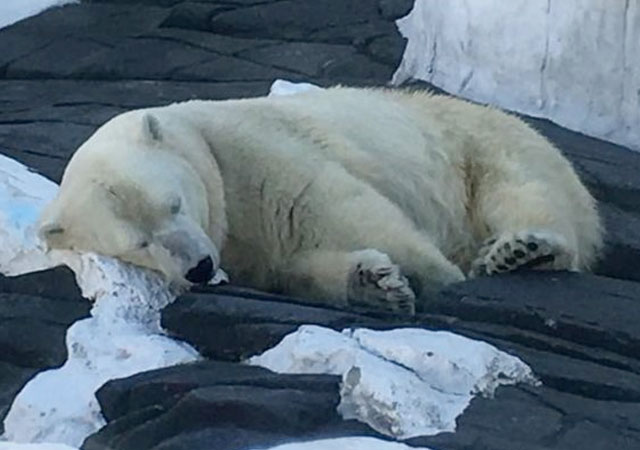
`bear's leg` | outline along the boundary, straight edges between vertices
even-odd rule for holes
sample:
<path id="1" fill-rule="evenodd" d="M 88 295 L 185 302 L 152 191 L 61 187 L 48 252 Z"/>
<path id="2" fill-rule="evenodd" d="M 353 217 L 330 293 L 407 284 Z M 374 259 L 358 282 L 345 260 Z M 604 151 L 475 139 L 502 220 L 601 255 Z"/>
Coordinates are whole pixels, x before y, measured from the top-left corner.
<path id="1" fill-rule="evenodd" d="M 394 264 L 386 254 L 374 249 L 367 249 L 359 251 L 347 252 L 318 250 L 303 252 L 292 259 L 289 266 L 282 272 L 287 292 L 292 295 L 300 296 L 323 303 L 344 306 L 349 305 L 371 307 L 376 309 L 413 315 L 415 311 L 415 296 L 409 285 L 408 280 L 402 275 L 398 266 Z"/>
<path id="2" fill-rule="evenodd" d="M 329 294 L 341 304 L 366 304 L 380 308 L 395 310 L 403 309 L 405 304 L 411 303 L 404 276 L 408 278 L 414 293 L 421 297 L 432 294 L 447 284 L 464 280 L 463 272 L 445 257 L 429 236 L 417 229 L 414 223 L 399 207 L 368 184 L 354 177 L 340 167 L 326 165 L 325 170 L 319 170 L 302 196 L 298 196 L 287 226 L 294 231 L 288 242 L 299 243 L 288 259 L 289 272 L 295 273 L 293 285 L 290 291 L 319 298 Z M 286 287 L 288 274 L 282 273 L 278 277 Z"/>
<path id="3" fill-rule="evenodd" d="M 281 271 L 280 277 L 287 293 L 314 299 L 319 302 L 342 305 L 365 305 L 383 310 L 409 313 L 413 314 L 415 303 L 414 289 L 421 299 L 427 299 L 445 285 L 464 280 L 464 275 L 458 267 L 445 258 L 439 250 L 424 236 L 412 229 L 403 229 L 401 223 L 394 223 L 385 229 L 389 232 L 384 234 L 385 224 L 379 224 L 375 231 L 378 235 L 363 239 L 359 246 L 362 250 L 348 252 L 313 250 L 300 253 L 292 258 L 288 267 Z M 411 279 L 411 288 L 407 279 Z"/>
<path id="4" fill-rule="evenodd" d="M 486 233 L 489 237 L 480 247 L 477 258 L 471 264 L 470 276 L 490 275 L 524 268 L 540 270 L 575 270 L 577 265 L 576 237 L 568 220 L 558 213 L 558 207 L 554 203 L 557 199 L 550 198 L 546 189 L 538 182 L 532 181 L 527 183 L 517 184 L 498 183 L 478 189 L 477 196 L 478 217 L 486 227 Z"/>

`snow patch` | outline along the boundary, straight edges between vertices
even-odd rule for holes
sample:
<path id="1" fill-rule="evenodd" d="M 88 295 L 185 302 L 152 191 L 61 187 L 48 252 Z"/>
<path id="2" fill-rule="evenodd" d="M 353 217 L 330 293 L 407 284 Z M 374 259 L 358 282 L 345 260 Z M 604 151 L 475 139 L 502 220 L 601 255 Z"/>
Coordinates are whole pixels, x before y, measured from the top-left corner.
<path id="1" fill-rule="evenodd" d="M 26 167 L 14 160 L 0 154 L 0 242 L 3 246 L 0 250 L 0 273 L 9 276 L 40 270 L 51 266 L 53 262 L 44 254 L 36 237 L 35 222 L 44 206 L 54 198 L 57 190 L 57 185 L 49 180 L 31 172 Z"/>
<path id="2" fill-rule="evenodd" d="M 79 450 L 75 447 L 71 447 L 63 444 L 22 444 L 14 443 L 0 442 L 0 450 Z"/>
<path id="3" fill-rule="evenodd" d="M 492 396 L 498 386 L 524 382 L 534 384 L 538 383 L 529 367 L 516 357 L 507 354 L 484 342 L 476 341 L 448 332 L 409 328 L 380 331 L 365 329 L 346 329 L 340 332 L 317 326 L 305 325 L 283 339 L 278 345 L 262 354 L 248 359 L 248 364 L 261 366 L 279 373 L 333 374 L 342 376 L 341 399 L 338 410 L 344 419 L 356 419 L 367 424 L 380 433 L 399 439 L 455 431 L 455 420 L 465 409 L 475 395 Z"/>
<path id="4" fill-rule="evenodd" d="M 3 0 L 0 3 L 0 29 L 26 18 L 37 14 L 52 7 L 73 3 L 78 3 L 78 0 Z"/>
<path id="5" fill-rule="evenodd" d="M 344 438 L 328 439 L 280 445 L 272 448 L 269 450 L 429 450 L 428 448 L 422 447 L 410 447 L 401 443 L 385 441 L 378 439 L 366 437 L 352 437 L 348 438 Z"/>
<path id="6" fill-rule="evenodd" d="M 299 93 L 316 90 L 321 90 L 322 88 L 316 85 L 308 83 L 301 82 L 297 82 L 299 83 L 287 81 L 288 80 L 276 79 L 270 88 L 269 96 L 282 96 L 293 95 Z"/>

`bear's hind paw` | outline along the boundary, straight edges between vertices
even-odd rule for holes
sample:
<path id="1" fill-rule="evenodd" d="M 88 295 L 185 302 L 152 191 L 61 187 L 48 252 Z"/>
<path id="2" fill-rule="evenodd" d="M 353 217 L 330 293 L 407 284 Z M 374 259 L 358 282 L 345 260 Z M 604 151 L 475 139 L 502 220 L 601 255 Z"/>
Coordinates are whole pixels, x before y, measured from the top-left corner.
<path id="1" fill-rule="evenodd" d="M 356 252 L 356 262 L 349 278 L 348 295 L 348 301 L 351 305 L 364 307 L 404 314 L 415 315 L 415 295 L 406 277 L 402 275 L 398 266 L 392 263 L 387 255 L 376 250 L 370 249 Z"/>

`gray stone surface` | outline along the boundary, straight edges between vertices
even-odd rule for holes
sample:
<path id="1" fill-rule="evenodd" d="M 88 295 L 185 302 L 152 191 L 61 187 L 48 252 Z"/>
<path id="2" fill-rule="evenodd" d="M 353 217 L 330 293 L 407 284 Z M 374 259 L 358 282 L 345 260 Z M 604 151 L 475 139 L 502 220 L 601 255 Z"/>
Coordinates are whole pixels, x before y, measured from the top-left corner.
<path id="1" fill-rule="evenodd" d="M 15 396 L 28 380 L 41 370 L 59 366 L 63 364 L 67 356 L 65 341 L 66 329 L 77 320 L 88 315 L 89 309 L 89 302 L 81 297 L 72 272 L 64 267 L 12 278 L 0 276 L 0 435 L 3 431 L 2 422 Z"/>
<path id="2" fill-rule="evenodd" d="M 87 450 L 112 448 L 138 450 L 149 448 L 182 448 L 190 439 L 195 448 L 202 448 L 202 440 L 206 435 L 208 448 L 245 449 L 255 446 L 274 445 L 301 435 L 317 437 L 349 435 L 355 433 L 372 434 L 363 424 L 342 421 L 335 410 L 339 400 L 338 377 L 325 375 L 277 375 L 263 368 L 222 362 L 204 361 L 184 367 L 178 367 L 144 373 L 127 379 L 110 382 L 100 389 L 98 396 L 110 425 L 87 440 L 82 447 Z M 187 435 L 186 442 L 176 440 L 178 435 Z"/>
<path id="3" fill-rule="evenodd" d="M 235 286 L 225 286 L 191 292 L 163 311 L 163 323 L 168 332 L 195 345 L 209 361 L 145 373 L 106 384 L 97 395 L 109 424 L 85 442 L 86 449 L 240 449 L 277 443 L 283 439 L 376 434 L 361 424 L 340 421 L 335 413 L 337 379 L 325 376 L 311 377 L 280 376 L 236 363 L 242 358 L 267 349 L 304 322 L 340 329 L 351 325 L 386 329 L 406 325 L 449 330 L 489 342 L 525 360 L 543 380 L 543 387 L 501 387 L 493 399 L 477 399 L 460 419 L 457 432 L 410 440 L 409 444 L 456 450 L 479 449 L 640 449 L 640 283 L 640 156 L 623 148 L 562 129 L 547 121 L 527 119 L 559 147 L 572 161 L 599 201 L 607 227 L 607 254 L 594 275 L 558 274 L 516 274 L 467 282 L 446 289 L 412 320 L 361 311 L 342 311 L 306 305 L 304 299 L 286 298 Z M 106 119 L 129 109 L 197 98 L 218 99 L 264 95 L 275 77 L 327 85 L 339 82 L 358 86 L 386 85 L 401 56 L 405 44 L 392 22 L 410 9 L 411 0 L 198 0 L 86 0 L 80 4 L 55 9 L 0 30 L 0 151 L 58 182 L 71 153 Z M 63 338 L 69 324 L 88 313 L 89 303 L 81 299 L 72 277 L 64 268 L 0 281 L 0 417 L 4 415 L 16 392 L 39 370 L 61 364 L 66 356 Z"/>

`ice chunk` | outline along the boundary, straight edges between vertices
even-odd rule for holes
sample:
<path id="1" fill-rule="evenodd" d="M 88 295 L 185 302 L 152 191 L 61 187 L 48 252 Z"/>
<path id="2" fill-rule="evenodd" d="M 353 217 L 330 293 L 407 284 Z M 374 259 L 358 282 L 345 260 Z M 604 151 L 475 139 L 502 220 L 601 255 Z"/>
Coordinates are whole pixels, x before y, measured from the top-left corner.
<path id="1" fill-rule="evenodd" d="M 379 432 L 398 439 L 405 439 L 422 435 L 432 435 L 446 431 L 455 431 L 455 420 L 464 410 L 475 395 L 492 395 L 497 386 L 522 382 L 537 383 L 531 369 L 519 359 L 500 351 L 486 343 L 469 339 L 449 332 L 409 328 L 386 331 L 377 331 L 366 329 L 344 329 L 342 333 L 318 326 L 304 325 L 295 332 L 285 337 L 278 345 L 262 354 L 248 359 L 249 364 L 261 366 L 279 373 L 322 373 L 342 375 L 341 401 L 337 409 L 343 418 L 360 420 Z"/>
<path id="2" fill-rule="evenodd" d="M 313 84 L 300 82 L 298 83 L 287 81 L 288 80 L 276 79 L 272 84 L 270 91 L 269 96 L 280 96 L 293 95 L 295 94 L 309 91 L 322 89 L 322 88 Z"/>

